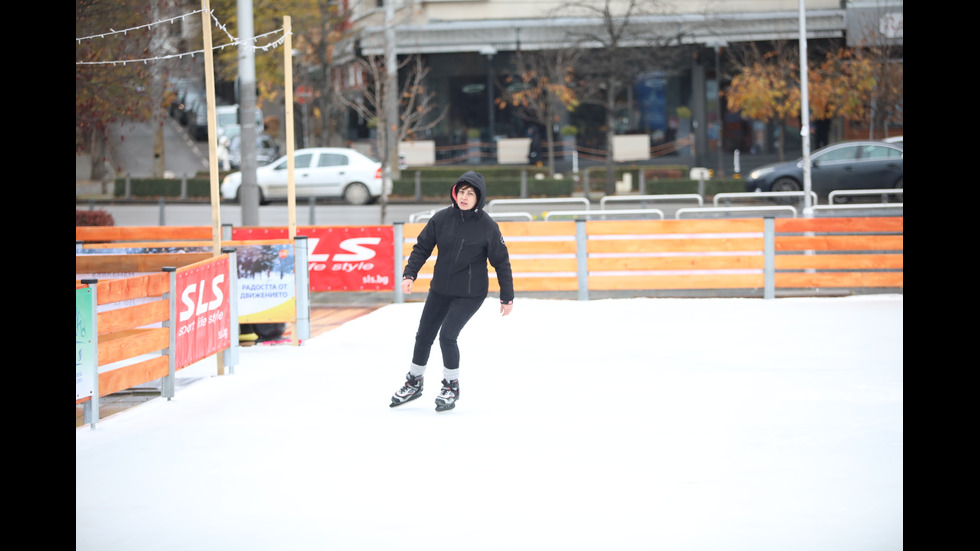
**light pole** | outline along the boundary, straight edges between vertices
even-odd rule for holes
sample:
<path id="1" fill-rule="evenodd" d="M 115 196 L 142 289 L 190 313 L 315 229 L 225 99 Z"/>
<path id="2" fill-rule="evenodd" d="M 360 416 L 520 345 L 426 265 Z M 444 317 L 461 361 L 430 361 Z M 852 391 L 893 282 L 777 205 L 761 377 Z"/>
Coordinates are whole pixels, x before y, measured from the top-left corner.
<path id="1" fill-rule="evenodd" d="M 805 217 L 813 217 L 813 212 L 810 195 L 811 189 L 810 135 L 809 121 L 810 117 L 808 94 L 808 74 L 805 6 L 804 0 L 799 0 L 800 50 L 800 74 L 801 96 L 801 131 L 803 155 L 804 203 L 803 213 Z"/>

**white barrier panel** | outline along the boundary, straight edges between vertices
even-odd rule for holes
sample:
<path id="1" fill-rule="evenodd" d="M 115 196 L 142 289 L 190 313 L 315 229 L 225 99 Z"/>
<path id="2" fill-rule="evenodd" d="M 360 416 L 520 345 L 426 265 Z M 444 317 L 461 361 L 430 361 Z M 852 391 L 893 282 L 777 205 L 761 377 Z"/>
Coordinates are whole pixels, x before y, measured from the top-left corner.
<path id="1" fill-rule="evenodd" d="M 613 153 L 614 161 L 628 161 L 645 160 L 650 159 L 650 140 L 649 135 L 626 135 L 613 137 Z"/>
<path id="2" fill-rule="evenodd" d="M 435 142 L 431 140 L 421 140 L 419 141 L 404 141 L 399 143 L 399 156 L 404 158 L 405 163 L 410 166 L 431 166 L 435 164 Z"/>
<path id="3" fill-rule="evenodd" d="M 531 140 L 530 138 L 506 138 L 498 140 L 497 145 L 497 156 L 499 164 L 527 164 Z"/>

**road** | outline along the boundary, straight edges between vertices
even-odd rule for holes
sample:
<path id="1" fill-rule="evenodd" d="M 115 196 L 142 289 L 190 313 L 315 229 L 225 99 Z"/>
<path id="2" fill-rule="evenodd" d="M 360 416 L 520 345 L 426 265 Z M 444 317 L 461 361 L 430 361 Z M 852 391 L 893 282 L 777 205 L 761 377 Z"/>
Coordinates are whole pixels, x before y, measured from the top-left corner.
<path id="1" fill-rule="evenodd" d="M 128 175 L 135 178 L 153 177 L 153 169 L 154 125 L 149 123 L 129 123 L 113 124 L 109 130 L 109 145 L 113 163 L 120 175 Z M 168 117 L 164 123 L 164 169 L 178 178 L 184 176 L 192 177 L 199 172 L 208 170 L 208 142 L 197 142 L 190 138 L 184 128 L 172 118 Z"/>

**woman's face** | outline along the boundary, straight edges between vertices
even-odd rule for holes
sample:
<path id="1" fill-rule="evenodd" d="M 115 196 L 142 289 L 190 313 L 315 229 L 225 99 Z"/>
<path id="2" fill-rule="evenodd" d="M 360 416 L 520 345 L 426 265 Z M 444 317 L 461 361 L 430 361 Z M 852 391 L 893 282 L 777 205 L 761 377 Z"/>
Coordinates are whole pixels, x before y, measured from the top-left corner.
<path id="1" fill-rule="evenodd" d="M 477 195 L 473 187 L 466 185 L 458 187 L 456 194 L 456 200 L 457 204 L 461 210 L 470 210 L 476 207 L 477 201 Z"/>

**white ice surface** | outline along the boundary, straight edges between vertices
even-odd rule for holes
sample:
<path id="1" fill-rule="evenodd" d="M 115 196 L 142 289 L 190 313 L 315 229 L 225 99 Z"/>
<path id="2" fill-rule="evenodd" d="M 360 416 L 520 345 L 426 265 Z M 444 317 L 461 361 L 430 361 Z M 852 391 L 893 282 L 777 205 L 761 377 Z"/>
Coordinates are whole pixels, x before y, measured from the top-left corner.
<path id="1" fill-rule="evenodd" d="M 185 380 L 172 400 L 157 399 L 76 430 L 76 549 L 105 551 L 192 550 L 457 550 L 874 551 L 903 549 L 903 296 L 868 295 L 848 298 L 517 300 L 512 316 L 501 318 L 491 298 L 461 334 L 461 397 L 455 410 L 436 414 L 433 403 L 442 373 L 438 343 L 433 347 L 423 398 L 394 409 L 387 405 L 408 369 L 421 303 L 391 304 L 298 346 L 281 345 L 243 348 L 233 375 L 216 376 L 214 357 L 178 372 Z"/>

